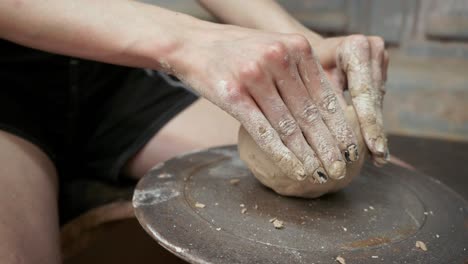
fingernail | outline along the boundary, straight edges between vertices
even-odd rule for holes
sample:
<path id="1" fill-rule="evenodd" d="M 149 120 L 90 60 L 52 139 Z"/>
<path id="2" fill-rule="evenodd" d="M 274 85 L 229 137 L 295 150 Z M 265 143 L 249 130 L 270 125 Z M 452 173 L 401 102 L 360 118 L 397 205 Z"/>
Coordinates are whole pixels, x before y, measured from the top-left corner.
<path id="1" fill-rule="evenodd" d="M 348 148 L 344 151 L 344 155 L 347 162 L 353 162 L 359 159 L 359 155 L 357 146 L 354 144 L 352 144 L 347 147 Z"/>
<path id="2" fill-rule="evenodd" d="M 376 140 L 375 145 L 375 150 L 380 153 L 383 154 L 385 153 L 385 142 L 384 138 L 380 137 L 379 136 Z"/>
<path id="3" fill-rule="evenodd" d="M 388 163 L 390 160 L 390 153 L 388 149 L 387 149 L 384 154 L 383 157 L 376 156 L 375 155 L 373 159 L 374 163 L 377 167 L 381 167 Z"/>
<path id="4" fill-rule="evenodd" d="M 325 172 L 323 168 L 319 168 L 315 170 L 313 174 L 314 174 L 314 178 L 321 184 L 326 183 L 328 181 L 328 177 Z"/>
<path id="5" fill-rule="evenodd" d="M 388 147 L 385 153 L 384 158 L 386 161 L 390 161 L 390 153 Z"/>
<path id="6" fill-rule="evenodd" d="M 336 161 L 332 163 L 329 170 L 330 177 L 334 178 L 335 179 L 340 179 L 344 178 L 345 175 L 344 174 L 346 166 L 345 162 L 341 161 Z"/>

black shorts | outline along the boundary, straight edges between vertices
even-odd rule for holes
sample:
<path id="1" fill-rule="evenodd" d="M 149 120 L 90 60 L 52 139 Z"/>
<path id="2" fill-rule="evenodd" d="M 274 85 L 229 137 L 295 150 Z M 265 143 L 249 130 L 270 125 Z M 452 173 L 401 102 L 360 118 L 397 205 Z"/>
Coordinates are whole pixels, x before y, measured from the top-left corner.
<path id="1" fill-rule="evenodd" d="M 24 138 L 41 148 L 55 164 L 61 177 L 92 177 L 114 182 L 118 181 L 123 165 L 133 156 L 173 117 L 197 99 L 196 95 L 157 72 L 99 63 L 92 61 L 80 60 L 33 50 L 0 40 L 0 129 Z"/>

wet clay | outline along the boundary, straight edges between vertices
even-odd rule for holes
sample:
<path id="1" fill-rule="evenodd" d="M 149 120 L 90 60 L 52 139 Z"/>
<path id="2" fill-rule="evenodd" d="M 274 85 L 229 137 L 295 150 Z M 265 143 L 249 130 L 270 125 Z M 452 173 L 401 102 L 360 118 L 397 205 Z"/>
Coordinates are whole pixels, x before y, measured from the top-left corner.
<path id="1" fill-rule="evenodd" d="M 338 191 L 350 183 L 359 173 L 364 161 L 368 154 L 368 152 L 361 134 L 356 114 L 352 106 L 348 106 L 345 112 L 346 117 L 356 136 L 358 144 L 359 158 L 357 161 L 347 164 L 346 169 L 346 176 L 339 180 L 330 179 L 324 184 L 319 183 L 310 175 L 304 180 L 296 180 L 282 172 L 278 165 L 269 158 L 259 147 L 245 129 L 242 126 L 239 131 L 238 143 L 238 147 L 241 159 L 245 162 L 256 178 L 263 184 L 272 189 L 281 195 L 314 198 L 318 197 L 326 193 Z"/>

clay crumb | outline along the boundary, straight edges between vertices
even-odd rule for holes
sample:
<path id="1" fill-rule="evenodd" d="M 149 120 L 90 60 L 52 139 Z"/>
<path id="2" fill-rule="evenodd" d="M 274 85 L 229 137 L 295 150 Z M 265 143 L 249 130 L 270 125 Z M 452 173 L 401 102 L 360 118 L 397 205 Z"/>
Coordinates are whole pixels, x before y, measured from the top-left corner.
<path id="1" fill-rule="evenodd" d="M 217 231 L 220 231 L 222 229 L 220 228 L 216 228 Z"/>
<path id="2" fill-rule="evenodd" d="M 240 181 L 240 179 L 232 179 L 228 182 L 232 185 L 237 185 Z"/>
<path id="3" fill-rule="evenodd" d="M 371 210 L 372 210 L 376 209 L 372 206 L 369 206 L 370 211 Z"/>
<path id="4" fill-rule="evenodd" d="M 243 204 L 238 205 L 242 208 L 246 206 Z"/>
<path id="5" fill-rule="evenodd" d="M 246 207 L 245 209 L 244 207 L 241 211 L 242 214 L 245 214 L 247 211 Z"/>
<path id="6" fill-rule="evenodd" d="M 271 223 L 272 223 L 278 218 L 275 217 L 273 218 L 272 218 L 268 221 Z"/>
<path id="7" fill-rule="evenodd" d="M 379 257 L 374 255 L 372 256 L 371 257 L 371 258 L 376 259 L 380 258 Z"/>
<path id="8" fill-rule="evenodd" d="M 336 259 L 337 262 L 341 264 L 346 264 L 346 262 L 344 258 L 340 256 L 337 256 Z"/>
<path id="9" fill-rule="evenodd" d="M 200 208 L 205 208 L 206 205 L 202 203 L 196 202 L 195 205 L 195 207 Z"/>
<path id="10" fill-rule="evenodd" d="M 277 229 L 282 229 L 284 228 L 283 221 L 281 221 L 277 219 L 276 218 L 273 222 L 273 226 Z"/>
<path id="11" fill-rule="evenodd" d="M 167 173 L 162 173 L 157 176 L 157 177 L 161 179 L 171 178 L 173 176 L 171 174 Z"/>
<path id="12" fill-rule="evenodd" d="M 435 237 L 438 238 L 440 237 L 439 234 L 436 234 Z"/>
<path id="13" fill-rule="evenodd" d="M 420 249 L 424 251 L 427 251 L 427 247 L 424 242 L 420 241 L 416 241 L 415 246 Z"/>
<path id="14" fill-rule="evenodd" d="M 368 212 L 368 209 L 366 208 L 362 209 L 365 211 L 363 212 Z"/>
<path id="15" fill-rule="evenodd" d="M 255 211 L 256 210 L 258 209 L 258 205 L 256 203 L 254 206 Z"/>
<path id="16" fill-rule="evenodd" d="M 347 228 L 346 227 L 342 227 L 343 231 L 347 232 Z"/>

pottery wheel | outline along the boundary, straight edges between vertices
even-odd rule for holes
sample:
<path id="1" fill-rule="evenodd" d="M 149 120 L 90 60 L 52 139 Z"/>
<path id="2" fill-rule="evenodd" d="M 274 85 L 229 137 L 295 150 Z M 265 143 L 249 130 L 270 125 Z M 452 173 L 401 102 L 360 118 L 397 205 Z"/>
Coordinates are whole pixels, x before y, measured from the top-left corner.
<path id="1" fill-rule="evenodd" d="M 428 176 L 393 165 L 378 169 L 369 163 L 365 164 L 360 176 L 344 190 L 315 200 L 282 197 L 260 184 L 242 163 L 234 146 L 229 146 L 191 153 L 173 159 L 152 169 L 137 185 L 133 199 L 136 216 L 143 227 L 161 245 L 183 259 L 191 263 L 334 263 L 336 257 L 341 256 L 349 263 L 462 263 L 468 259 L 468 203 L 459 195 L 438 181 Z M 273 217 L 283 221 L 284 228 L 276 229 L 270 221 Z M 426 243 L 427 252 L 415 247 L 416 240 Z"/>

